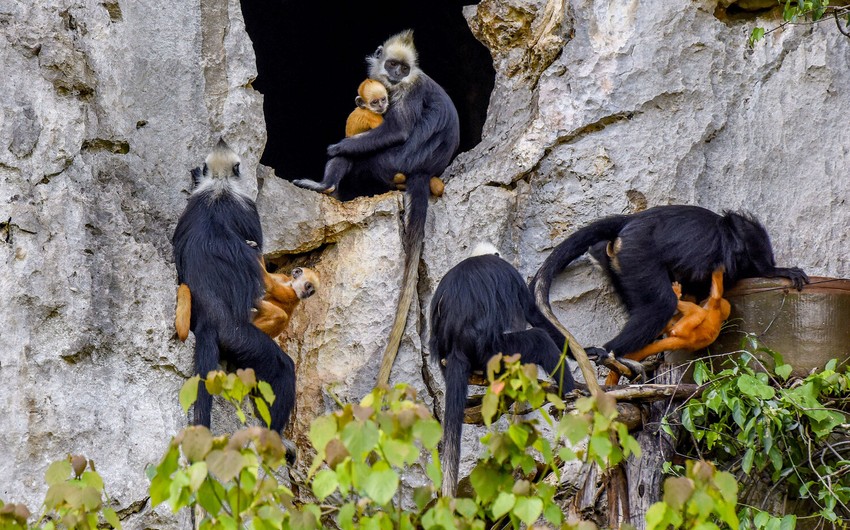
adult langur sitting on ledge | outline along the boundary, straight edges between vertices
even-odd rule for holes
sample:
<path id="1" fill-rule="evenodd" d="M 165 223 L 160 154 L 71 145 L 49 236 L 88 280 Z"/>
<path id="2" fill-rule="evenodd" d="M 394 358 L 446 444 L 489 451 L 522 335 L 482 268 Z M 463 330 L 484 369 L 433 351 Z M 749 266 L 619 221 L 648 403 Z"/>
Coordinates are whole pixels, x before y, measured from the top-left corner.
<path id="1" fill-rule="evenodd" d="M 701 297 L 708 291 L 713 272 L 719 267 L 724 267 L 723 284 L 731 286 L 740 279 L 752 277 L 787 277 L 799 291 L 810 279 L 801 269 L 776 267 L 770 240 L 766 230 L 755 218 L 745 214 L 730 212 L 719 215 L 701 207 L 684 205 L 657 206 L 632 215 L 617 215 L 601 219 L 577 231 L 556 247 L 540 268 L 531 283 L 538 306 L 551 320 L 555 320 L 549 304 L 549 290 L 554 277 L 593 246 L 606 242 L 614 246 L 613 258 L 603 263 L 617 293 L 625 304 L 629 317 L 621 332 L 601 348 L 587 348 L 588 352 L 603 358 L 610 355 L 639 375 L 643 375 L 642 365 L 624 356 L 642 349 L 659 336 L 676 311 L 678 299 L 671 287 L 671 281 L 679 282 L 684 292 Z"/>
<path id="2" fill-rule="evenodd" d="M 524 281 L 515 268 L 500 257 L 492 245 L 482 244 L 473 251 L 473 255 L 449 270 L 440 282 L 431 301 L 430 310 L 431 328 L 429 346 L 432 360 L 440 364 L 446 384 L 443 424 L 444 435 L 442 449 L 443 477 L 442 492 L 444 496 L 454 495 L 457 487 L 460 450 L 460 441 L 469 377 L 473 370 L 484 370 L 490 358 L 499 353 L 510 355 L 520 353 L 522 362 L 539 364 L 551 374 L 564 394 L 576 386 L 566 362 L 561 362 L 561 351 L 565 340 L 550 324 L 536 306 L 532 295 Z"/>
<path id="3" fill-rule="evenodd" d="M 185 209 L 178 222 L 172 241 L 178 280 L 185 303 L 191 292 L 190 327 L 195 336 L 195 370 L 202 378 L 217 367 L 220 360 L 227 360 L 237 368 L 253 368 L 257 379 L 270 383 L 276 397 L 271 407 L 271 429 L 281 432 L 286 425 L 295 401 L 295 376 L 294 363 L 269 336 L 252 324 L 252 310 L 264 295 L 264 282 L 261 262 L 263 237 L 258 212 L 240 172 L 240 159 L 221 139 L 201 168 L 192 170 L 194 188 Z M 200 384 L 194 410 L 194 423 L 210 427 L 212 398 L 204 386 Z M 246 241 L 257 242 L 250 246 Z"/>
<path id="4" fill-rule="evenodd" d="M 431 177 L 439 176 L 449 164 L 459 144 L 459 120 L 454 104 L 441 86 L 420 70 L 412 31 L 408 30 L 391 37 L 369 58 L 369 77 L 383 83 L 390 92 L 390 104 L 381 126 L 329 146 L 328 153 L 331 158 L 326 166 L 323 180 L 319 182 L 304 179 L 293 181 L 298 186 L 322 192 L 334 189 L 341 200 L 395 190 L 397 175 L 402 174 L 407 196 L 405 231 L 403 237 L 405 264 L 401 292 L 392 328 L 378 377 L 378 384 L 387 382 L 403 332 L 415 287 L 427 213 Z"/>

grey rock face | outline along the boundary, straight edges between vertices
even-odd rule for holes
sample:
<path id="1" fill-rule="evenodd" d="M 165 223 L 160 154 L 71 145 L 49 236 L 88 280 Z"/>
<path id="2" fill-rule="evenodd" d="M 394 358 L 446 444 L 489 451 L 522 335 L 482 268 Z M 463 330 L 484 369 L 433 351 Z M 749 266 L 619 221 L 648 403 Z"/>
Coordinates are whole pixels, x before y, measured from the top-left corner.
<path id="1" fill-rule="evenodd" d="M 298 309 L 281 344 L 297 363 L 299 398 L 291 434 L 303 445 L 311 418 L 333 408 L 333 399 L 357 400 L 371 388 L 392 318 L 402 274 L 402 195 L 395 193 L 344 203 L 293 187 L 257 164 L 266 140 L 261 95 L 250 88 L 255 61 L 236 0 L 218 0 L 201 4 L 48 0 L 37 2 L 0 1 L 0 68 L 8 81 L 0 96 L 0 248 L 7 272 L 0 276 L 0 405 L 0 445 L 9 452 L 0 465 L 0 498 L 37 507 L 44 493 L 43 473 L 49 462 L 72 452 L 93 457 L 129 528 L 178 526 L 174 516 L 146 505 L 145 465 L 153 463 L 186 419 L 177 402 L 177 390 L 192 370 L 192 341 L 182 345 L 173 336 L 175 278 L 169 241 L 190 185 L 188 169 L 199 164 L 220 134 L 242 156 L 244 173 L 262 177 L 257 202 L 264 220 L 266 258 L 282 266 L 305 263 L 320 272 L 324 287 Z M 750 22 L 719 20 L 712 1 L 675 5 L 629 1 L 485 1 L 464 11 L 474 34 L 491 49 L 498 74 L 481 145 L 459 156 L 446 173 L 446 195 L 432 201 L 418 291 L 391 381 L 411 383 L 440 412 L 442 378 L 427 360 L 427 305 L 438 280 L 480 240 L 490 240 L 529 278 L 554 246 L 578 227 L 603 215 L 674 203 L 751 210 L 768 226 L 779 264 L 804 266 L 810 274 L 847 276 L 849 137 L 840 111 L 850 107 L 850 42 L 828 25 L 775 31 L 751 51 L 745 45 Z M 624 317 L 602 275 L 583 258 L 554 285 L 553 305 L 564 322 L 585 345 L 600 344 L 619 330 Z M 465 469 L 475 458 L 478 430 L 466 429 Z"/>

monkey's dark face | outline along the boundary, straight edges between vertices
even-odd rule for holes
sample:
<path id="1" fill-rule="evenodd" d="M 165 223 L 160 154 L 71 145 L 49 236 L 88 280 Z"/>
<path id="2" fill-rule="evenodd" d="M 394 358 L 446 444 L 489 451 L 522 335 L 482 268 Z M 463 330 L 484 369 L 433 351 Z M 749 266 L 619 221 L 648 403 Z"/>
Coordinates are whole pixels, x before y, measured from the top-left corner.
<path id="1" fill-rule="evenodd" d="M 389 38 L 383 45 L 378 47 L 374 55 L 367 58 L 369 65 L 369 77 L 380 81 L 392 91 L 400 86 L 410 85 L 416 82 L 420 71 L 418 67 L 418 55 L 412 40 L 412 33 L 408 31 Z"/>
<path id="2" fill-rule="evenodd" d="M 384 68 L 387 73 L 387 78 L 393 86 L 402 82 L 410 73 L 411 69 L 410 65 L 400 59 L 390 58 L 384 61 Z"/>

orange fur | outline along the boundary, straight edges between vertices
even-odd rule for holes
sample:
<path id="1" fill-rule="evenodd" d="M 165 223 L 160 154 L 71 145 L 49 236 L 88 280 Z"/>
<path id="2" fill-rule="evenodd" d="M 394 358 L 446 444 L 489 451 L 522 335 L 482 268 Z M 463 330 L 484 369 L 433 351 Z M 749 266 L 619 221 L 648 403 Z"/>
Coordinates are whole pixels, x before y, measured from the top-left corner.
<path id="1" fill-rule="evenodd" d="M 180 284 L 177 293 L 177 302 L 175 324 L 177 335 L 180 341 L 185 341 L 189 334 L 191 318 L 191 293 L 187 284 Z"/>
<path id="2" fill-rule="evenodd" d="M 429 185 L 431 195 L 435 197 L 440 197 L 443 195 L 445 186 L 441 178 L 435 176 L 430 178 Z M 398 190 L 402 191 L 406 190 L 406 176 L 402 173 L 397 173 L 394 177 L 393 182 Z"/>
<path id="3" fill-rule="evenodd" d="M 302 297 L 306 298 L 313 293 L 303 295 L 304 281 L 312 283 L 314 289 L 318 289 L 319 285 L 318 277 L 315 272 L 307 268 L 302 268 L 302 277 L 296 280 L 285 274 L 276 274 L 268 273 L 263 265 L 264 279 L 266 293 L 258 305 L 258 310 L 253 320 L 254 325 L 274 339 L 286 329 L 293 312 L 301 300 L 295 288 L 302 289 Z M 175 326 L 178 338 L 184 342 L 189 335 L 191 316 L 191 292 L 187 284 L 182 284 L 178 287 Z"/>
<path id="4" fill-rule="evenodd" d="M 366 79 L 358 86 L 358 98 L 355 100 L 358 106 L 355 110 L 351 112 L 346 121 L 345 136 L 348 137 L 365 132 L 382 125 L 383 121 L 382 113 L 386 111 L 388 94 L 386 88 L 378 81 L 371 79 Z M 376 100 L 384 100 L 383 108 L 383 112 L 376 112 L 373 106 L 376 105 Z"/>
<path id="5" fill-rule="evenodd" d="M 677 306 L 679 314 L 670 321 L 665 329 L 667 336 L 648 345 L 638 351 L 625 355 L 626 358 L 640 362 L 648 356 L 664 351 L 675 350 L 683 350 L 694 351 L 707 347 L 717 339 L 722 324 L 729 316 L 731 307 L 728 301 L 722 297 L 723 293 L 723 269 L 719 268 L 712 273 L 712 283 L 709 296 L 701 305 L 681 300 L 681 289 L 678 283 L 673 283 L 673 289 L 679 300 Z M 613 385 L 617 383 L 620 375 L 612 370 L 606 379 L 606 384 Z"/>
<path id="6" fill-rule="evenodd" d="M 263 266 L 266 294 L 257 307 L 258 311 L 253 320 L 253 324 L 269 336 L 275 338 L 285 330 L 294 311 L 302 299 L 309 296 L 313 293 L 305 294 L 303 290 L 305 282 L 309 282 L 316 290 L 319 286 L 319 280 L 315 272 L 307 268 L 301 268 L 302 276 L 296 279 L 281 273 L 268 273 Z M 301 297 L 300 297 L 297 289 L 301 289 Z"/>
<path id="7" fill-rule="evenodd" d="M 345 129 L 345 136 L 348 137 L 370 130 L 379 126 L 383 123 L 383 117 L 364 108 L 355 108 L 350 114 L 347 119 Z"/>

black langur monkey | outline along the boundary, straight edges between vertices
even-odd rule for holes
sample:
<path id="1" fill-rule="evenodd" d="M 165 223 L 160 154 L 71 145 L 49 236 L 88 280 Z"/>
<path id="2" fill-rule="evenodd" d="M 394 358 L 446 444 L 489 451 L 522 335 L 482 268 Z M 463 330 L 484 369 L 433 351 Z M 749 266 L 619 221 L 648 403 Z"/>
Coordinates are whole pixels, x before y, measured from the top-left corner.
<path id="1" fill-rule="evenodd" d="M 444 435 L 442 451 L 443 473 L 442 495 L 454 495 L 457 487 L 460 451 L 460 441 L 469 377 L 472 371 L 484 369 L 490 358 L 499 353 L 509 355 L 520 353 L 523 362 L 539 364 L 551 374 L 563 393 L 573 390 L 575 385 L 566 361 L 561 363 L 561 347 L 565 341 L 536 306 L 531 292 L 516 269 L 500 257 L 491 245 L 480 245 L 469 258 L 463 260 L 446 273 L 440 282 L 431 301 L 430 310 L 431 325 L 429 347 L 432 360 L 440 364 L 446 384 L 443 424 Z"/>
<path id="2" fill-rule="evenodd" d="M 676 312 L 677 298 L 670 286 L 673 281 L 681 283 L 684 291 L 702 298 L 708 291 L 713 271 L 724 266 L 723 284 L 731 287 L 740 279 L 752 277 L 787 277 L 799 291 L 810 279 L 800 268 L 777 268 L 770 240 L 765 228 L 753 217 L 742 213 L 725 212 L 722 216 L 701 207 L 685 205 L 657 206 L 632 215 L 616 215 L 601 219 L 577 231 L 556 247 L 537 272 L 531 283 L 538 307 L 551 319 L 555 319 L 549 304 L 549 292 L 553 278 L 581 255 L 589 251 L 598 258 L 610 276 L 615 290 L 626 306 L 630 318 L 620 333 L 601 348 L 588 348 L 588 352 L 603 357 L 610 354 L 636 373 L 643 374 L 639 363 L 622 358 L 627 354 L 639 351 L 658 336 Z"/>
<path id="3" fill-rule="evenodd" d="M 263 236 L 259 217 L 255 204 L 248 194 L 240 172 L 240 159 L 221 139 L 206 160 L 203 168 L 192 169 L 193 191 L 179 220 L 172 241 L 179 285 L 185 284 L 191 292 L 191 329 L 195 335 L 195 372 L 203 377 L 216 368 L 221 358 L 228 361 L 238 368 L 253 368 L 257 378 L 270 384 L 277 398 L 271 406 L 271 428 L 279 432 L 286 426 L 295 400 L 295 376 L 294 363 L 269 336 L 252 324 L 252 312 L 264 295 L 264 282 L 261 261 Z M 194 423 L 210 427 L 212 399 L 202 384 L 194 408 Z M 257 242 L 250 246 L 246 241 Z"/>
<path id="4" fill-rule="evenodd" d="M 386 86 L 390 94 L 390 104 L 381 126 L 356 136 L 344 139 L 328 148 L 329 161 L 326 166 L 322 183 L 304 179 L 292 181 L 298 186 L 322 192 L 334 189 L 341 200 L 396 190 L 396 174 L 403 174 L 408 200 L 403 244 L 406 258 L 401 293 L 378 378 L 379 383 L 386 383 L 402 336 L 415 286 L 426 221 L 431 177 L 439 176 L 449 164 L 459 144 L 459 119 L 454 105 L 443 88 L 419 69 L 417 52 L 413 42 L 413 31 L 406 30 L 391 37 L 368 58 L 370 78 L 378 80 Z"/>

